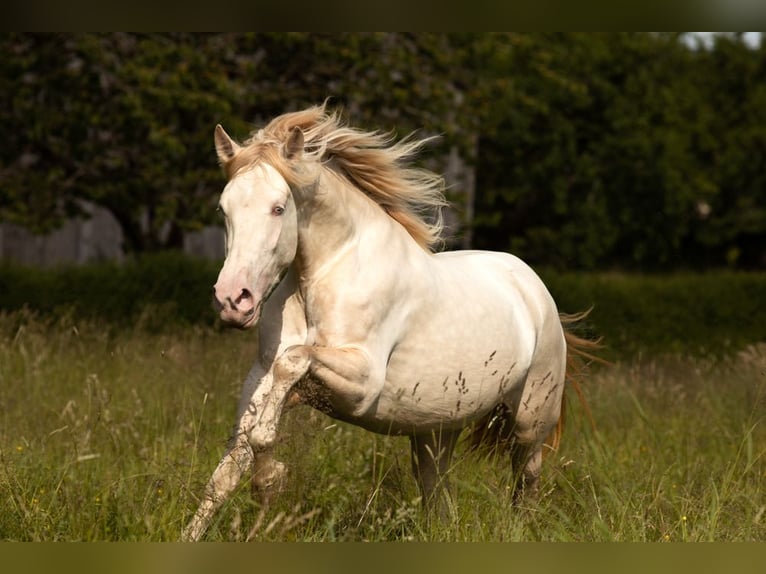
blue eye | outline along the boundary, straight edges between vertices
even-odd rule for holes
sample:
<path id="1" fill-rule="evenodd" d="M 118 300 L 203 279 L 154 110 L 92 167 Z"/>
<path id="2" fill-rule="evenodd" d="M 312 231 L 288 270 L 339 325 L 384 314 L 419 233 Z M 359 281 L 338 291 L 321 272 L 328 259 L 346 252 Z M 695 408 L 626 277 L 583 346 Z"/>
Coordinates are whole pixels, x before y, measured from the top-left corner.
<path id="1" fill-rule="evenodd" d="M 272 210 L 272 214 L 278 216 L 282 215 L 284 213 L 285 209 L 283 206 L 279 205 L 275 206 L 274 206 Z"/>

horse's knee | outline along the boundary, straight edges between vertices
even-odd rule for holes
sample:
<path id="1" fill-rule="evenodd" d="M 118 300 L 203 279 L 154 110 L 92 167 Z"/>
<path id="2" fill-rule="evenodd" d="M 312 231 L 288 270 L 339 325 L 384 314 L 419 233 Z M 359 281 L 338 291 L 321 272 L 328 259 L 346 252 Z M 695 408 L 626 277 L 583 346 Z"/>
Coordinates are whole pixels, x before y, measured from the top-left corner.
<path id="1" fill-rule="evenodd" d="M 532 448 L 543 443 L 555 428 L 558 422 L 559 414 L 551 410 L 550 412 L 540 413 L 533 416 L 518 416 L 514 422 L 513 431 L 514 442 L 528 448 Z"/>
<path id="2" fill-rule="evenodd" d="M 304 375 L 308 370 L 311 358 L 310 354 L 309 347 L 302 345 L 295 345 L 285 350 L 277 359 L 274 365 L 274 373 L 276 381 L 295 381 Z"/>

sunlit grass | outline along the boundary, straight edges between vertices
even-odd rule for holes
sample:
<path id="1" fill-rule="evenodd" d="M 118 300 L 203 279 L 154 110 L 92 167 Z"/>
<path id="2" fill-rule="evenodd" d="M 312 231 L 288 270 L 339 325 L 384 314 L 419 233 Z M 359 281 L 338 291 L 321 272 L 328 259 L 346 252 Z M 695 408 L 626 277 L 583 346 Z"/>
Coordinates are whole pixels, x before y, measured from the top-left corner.
<path id="1" fill-rule="evenodd" d="M 596 425 L 594 431 L 574 396 L 570 397 L 568 421 L 561 449 L 546 459 L 540 499 L 517 508 L 511 504 L 507 461 L 482 459 L 459 449 L 451 476 L 455 507 L 452 519 L 444 523 L 424 518 L 410 467 L 408 440 L 374 435 L 300 407 L 287 414 L 278 455 L 291 469 L 285 490 L 269 512 L 262 516 L 246 482 L 216 516 L 207 540 L 378 540 L 511 541 L 515 540 L 638 541 L 765 540 L 766 534 L 766 344 L 721 361 L 677 357 L 647 358 L 598 370 L 585 387 Z M 253 334 L 187 328 L 155 334 L 118 330 L 93 322 L 81 323 L 67 317 L 54 321 L 18 314 L 0 317 L 0 505 L 0 540 L 175 540 L 194 509 L 206 481 L 221 455 L 231 427 L 240 384 L 255 353 Z"/>

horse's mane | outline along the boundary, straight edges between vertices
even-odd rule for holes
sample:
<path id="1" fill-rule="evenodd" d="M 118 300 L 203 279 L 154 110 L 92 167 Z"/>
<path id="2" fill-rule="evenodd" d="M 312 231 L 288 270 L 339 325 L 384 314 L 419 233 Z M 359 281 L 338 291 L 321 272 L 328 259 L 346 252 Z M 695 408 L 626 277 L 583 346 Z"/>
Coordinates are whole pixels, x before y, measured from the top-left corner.
<path id="1" fill-rule="evenodd" d="M 446 205 L 443 178 L 428 170 L 412 167 L 410 161 L 429 139 L 417 139 L 410 137 L 395 142 L 393 136 L 375 131 L 366 132 L 343 124 L 338 111 L 327 113 L 325 104 L 278 116 L 244 142 L 243 147 L 224 167 L 230 179 L 241 168 L 264 160 L 274 167 L 292 185 L 306 185 L 313 182 L 305 180 L 305 174 L 281 153 L 294 127 L 302 129 L 304 139 L 304 159 L 317 161 L 325 169 L 330 169 L 343 177 L 382 207 L 387 214 L 402 225 L 424 249 L 431 249 L 439 242 L 442 229 L 441 207 Z"/>

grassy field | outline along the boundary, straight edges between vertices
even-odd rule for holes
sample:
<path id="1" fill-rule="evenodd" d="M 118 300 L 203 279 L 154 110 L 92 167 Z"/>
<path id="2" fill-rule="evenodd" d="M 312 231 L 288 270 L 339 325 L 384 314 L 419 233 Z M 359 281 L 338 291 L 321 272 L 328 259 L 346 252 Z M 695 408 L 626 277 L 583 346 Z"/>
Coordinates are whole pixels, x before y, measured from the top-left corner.
<path id="1" fill-rule="evenodd" d="M 597 426 L 593 429 L 573 393 L 568 400 L 569 415 L 561 450 L 546 459 L 540 500 L 520 508 L 512 507 L 508 487 L 508 464 L 501 460 L 484 460 L 459 450 L 451 476 L 456 508 L 449 523 L 430 522 L 420 514 L 418 494 L 410 474 L 408 440 L 373 435 L 300 407 L 287 415 L 279 455 L 290 466 L 290 480 L 282 496 L 268 514 L 261 518 L 245 484 L 218 515 L 207 540 L 273 540 L 632 541 L 766 540 L 766 345 L 758 344 L 723 359 L 686 358 L 676 355 L 635 359 L 594 370 L 584 389 Z M 194 326 L 156 334 L 64 318 L 52 320 L 16 313 L 0 317 L 0 539 L 30 541 L 161 541 L 177 539 L 222 451 L 230 429 L 240 383 L 254 357 L 253 335 Z"/>

